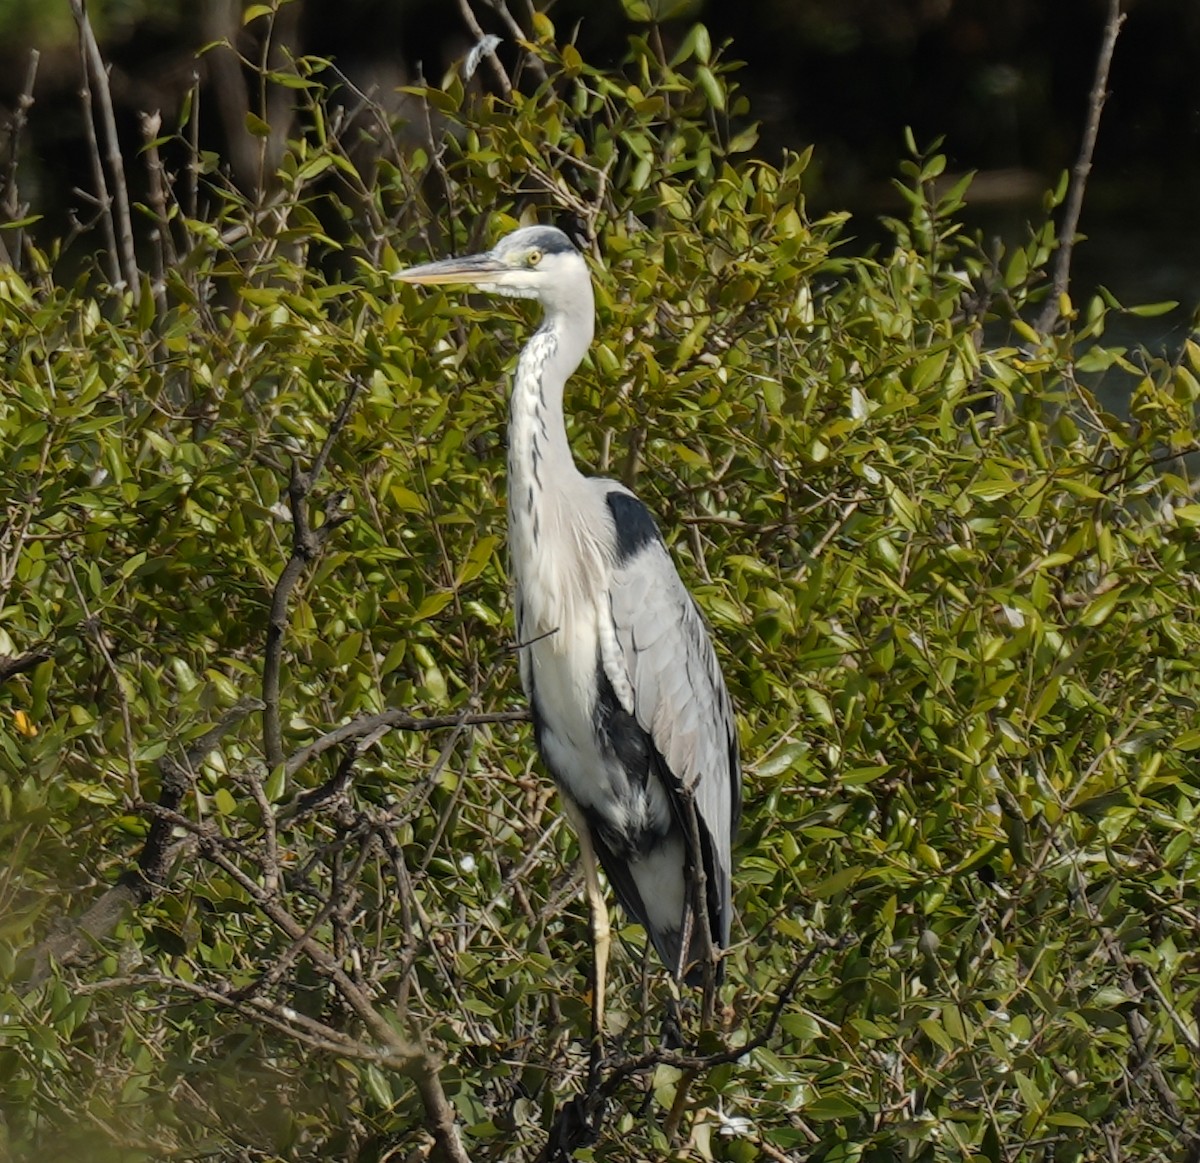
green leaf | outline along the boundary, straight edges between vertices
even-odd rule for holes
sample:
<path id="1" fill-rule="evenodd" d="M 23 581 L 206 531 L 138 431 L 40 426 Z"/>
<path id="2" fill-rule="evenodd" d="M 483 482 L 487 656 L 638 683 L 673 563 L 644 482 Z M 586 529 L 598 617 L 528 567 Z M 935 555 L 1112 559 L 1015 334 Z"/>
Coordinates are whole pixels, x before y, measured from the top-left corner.
<path id="1" fill-rule="evenodd" d="M 1157 317 L 1175 310 L 1179 305 L 1178 301 L 1168 300 L 1150 304 L 1146 304 L 1125 308 L 1130 314 L 1141 317 Z"/>
<path id="2" fill-rule="evenodd" d="M 492 535 L 488 535 L 479 539 L 472 548 L 465 562 L 460 566 L 455 582 L 456 586 L 460 587 L 473 580 L 487 567 L 500 541 L 499 537 Z"/>
<path id="3" fill-rule="evenodd" d="M 1184 751 L 1192 751 L 1200 749 L 1200 727 L 1194 727 L 1185 731 L 1173 740 L 1172 747 L 1177 750 Z"/>
<path id="4" fill-rule="evenodd" d="M 802 1109 L 805 1117 L 817 1121 L 854 1119 L 860 1115 L 860 1109 L 846 1096 L 839 1094 L 827 1094 L 804 1105 Z"/>
<path id="5" fill-rule="evenodd" d="M 1088 603 L 1079 619 L 1080 625 L 1087 627 L 1093 627 L 1101 625 L 1112 613 L 1120 602 L 1125 588 L 1121 586 L 1116 586 Z"/>

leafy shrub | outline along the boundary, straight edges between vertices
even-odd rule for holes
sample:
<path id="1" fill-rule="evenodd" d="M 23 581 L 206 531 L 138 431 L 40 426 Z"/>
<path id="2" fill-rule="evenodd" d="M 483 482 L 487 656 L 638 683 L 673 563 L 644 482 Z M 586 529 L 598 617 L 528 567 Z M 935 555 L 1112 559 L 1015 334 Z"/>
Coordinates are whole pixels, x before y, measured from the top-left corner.
<path id="1" fill-rule="evenodd" d="M 528 308 L 399 291 L 387 276 L 406 262 L 485 243 L 517 222 L 567 213 L 597 241 L 598 340 L 567 393 L 580 463 L 627 480 L 657 513 L 714 632 L 738 709 L 748 772 L 733 951 L 719 1029 L 701 1032 L 697 1054 L 755 1046 L 720 1063 L 652 1054 L 670 984 L 640 969 L 643 933 L 622 927 L 612 986 L 611 1107 L 590 1158 L 661 1158 L 677 1130 L 686 1158 L 855 1160 L 1157 1158 L 1195 1136 L 1196 882 L 1197 506 L 1185 458 L 1194 448 L 1200 345 L 1170 363 L 1100 346 L 1112 303 L 1098 297 L 1043 335 L 1024 321 L 1053 242 L 1049 228 L 999 260 L 957 227 L 963 189 L 939 190 L 940 157 L 917 154 L 903 168 L 908 214 L 877 253 L 852 255 L 843 214 L 810 220 L 803 201 L 806 155 L 754 160 L 745 103 L 699 25 L 669 63 L 652 39 L 635 37 L 620 69 L 591 68 L 540 16 L 527 59 L 547 80 L 504 101 L 467 92 L 459 77 L 410 93 L 416 112 L 403 137 L 381 140 L 382 110 L 351 103 L 325 61 L 266 78 L 296 90 L 303 118 L 269 196 L 228 187 L 210 158 L 203 212 L 152 211 L 162 277 L 117 289 L 30 245 L 26 270 L 0 270 L 4 393 L 0 401 L 0 658 L 46 647 L 47 658 L 0 686 L 0 829 L 9 855 L 1 882 L 0 1127 L 17 1157 L 379 1159 L 420 1146 L 432 1118 L 427 1058 L 387 1056 L 388 1036 L 428 1046 L 473 1159 L 532 1159 L 585 1073 L 587 934 L 570 837 L 539 770 L 519 710 L 503 556 L 504 381 Z M 116 884 L 138 904 L 113 931 L 84 909 Z M 272 623 L 283 638 L 277 703 L 265 681 Z M 1087 381 L 1130 394 L 1128 418 L 1104 410 Z M 382 730 L 338 740 L 327 733 L 371 714 Z"/>

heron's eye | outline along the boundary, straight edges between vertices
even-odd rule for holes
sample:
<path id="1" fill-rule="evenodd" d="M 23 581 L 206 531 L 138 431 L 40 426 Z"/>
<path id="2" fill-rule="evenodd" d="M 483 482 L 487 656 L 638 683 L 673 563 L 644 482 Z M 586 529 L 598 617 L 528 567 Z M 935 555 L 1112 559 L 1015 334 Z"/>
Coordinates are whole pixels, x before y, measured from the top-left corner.
<path id="1" fill-rule="evenodd" d="M 536 267 L 540 262 L 542 258 L 542 251 L 535 249 L 528 252 L 526 256 L 526 265 L 531 268 Z"/>

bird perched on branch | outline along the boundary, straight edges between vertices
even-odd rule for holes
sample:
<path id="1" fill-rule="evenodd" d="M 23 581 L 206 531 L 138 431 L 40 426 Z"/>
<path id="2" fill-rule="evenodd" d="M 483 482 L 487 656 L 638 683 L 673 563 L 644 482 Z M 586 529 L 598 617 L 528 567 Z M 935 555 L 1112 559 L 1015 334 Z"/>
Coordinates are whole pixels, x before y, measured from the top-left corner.
<path id="1" fill-rule="evenodd" d="M 580 841 L 596 951 L 594 1032 L 602 1028 L 604 982 L 609 940 L 607 912 L 596 871 L 597 858 L 624 909 L 642 924 L 668 970 L 692 982 L 720 980 L 720 952 L 728 947 L 731 921 L 731 847 L 741 808 L 740 766 L 733 710 L 704 621 L 681 581 L 649 510 L 621 482 L 582 475 L 573 461 L 564 424 L 563 389 L 594 337 L 594 298 L 588 266 L 564 232 L 538 225 L 515 230 L 486 253 L 428 263 L 398 273 L 400 281 L 427 285 L 456 284 L 540 301 L 545 317 L 519 357 L 511 393 L 508 464 L 509 542 L 521 679 L 531 705 L 538 750 L 557 784 Z"/>

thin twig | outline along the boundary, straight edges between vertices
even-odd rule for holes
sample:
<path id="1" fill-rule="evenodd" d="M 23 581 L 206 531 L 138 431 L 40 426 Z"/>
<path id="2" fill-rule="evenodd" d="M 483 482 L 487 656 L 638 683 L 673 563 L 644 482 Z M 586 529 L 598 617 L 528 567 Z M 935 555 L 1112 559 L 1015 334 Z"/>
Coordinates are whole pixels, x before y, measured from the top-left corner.
<path id="1" fill-rule="evenodd" d="M 843 531 L 850 519 L 865 499 L 865 494 L 859 493 L 843 504 L 841 511 L 836 519 L 826 530 L 800 565 L 793 577 L 793 582 L 799 582 L 805 578 L 814 563 L 823 553 L 832 541 Z"/>
<path id="2" fill-rule="evenodd" d="M 94 197 L 99 210 L 99 219 L 105 238 L 105 255 L 108 266 L 108 277 L 111 285 L 116 286 L 121 282 L 121 273 L 113 214 L 113 201 L 105 174 L 94 119 L 93 102 L 87 55 L 82 29 L 80 35 L 81 79 L 80 97 L 83 107 L 83 122 L 95 193 Z"/>
<path id="3" fill-rule="evenodd" d="M 382 729 L 396 729 L 410 731 L 429 731 L 452 727 L 461 727 L 528 722 L 531 717 L 529 710 L 520 710 L 417 717 L 400 710 L 393 709 L 362 716 L 333 729 L 291 755 L 286 762 L 286 771 L 290 777 L 322 753 L 346 743 L 371 735 Z"/>
<path id="4" fill-rule="evenodd" d="M 374 1040 L 388 1052 L 380 1059 L 389 1067 L 405 1074 L 416 1084 L 425 1109 L 427 1125 L 444 1157 L 452 1163 L 471 1163 L 457 1130 L 455 1113 L 446 1096 L 440 1079 L 437 1060 L 419 1044 L 401 1035 L 376 1008 L 364 988 L 357 983 L 333 952 L 308 932 L 277 898 L 270 895 L 232 859 L 224 853 L 229 841 L 213 829 L 198 827 L 200 848 L 204 856 L 238 883 L 270 921 L 293 942 L 300 946 L 316 970 L 326 978 L 363 1024 Z"/>
<path id="5" fill-rule="evenodd" d="M 139 119 L 145 145 L 146 165 L 149 182 L 149 200 L 157 221 L 151 239 L 154 246 L 155 268 L 153 288 L 158 318 L 164 319 L 167 309 L 165 270 L 176 265 L 177 257 L 171 232 L 167 195 L 167 181 L 157 142 L 161 127 L 161 116 L 157 111 L 152 114 L 142 113 Z"/>
<path id="6" fill-rule="evenodd" d="M 83 996 L 119 989 L 150 989 L 157 994 L 164 990 L 175 990 L 214 1004 L 230 1008 L 262 1021 L 304 1045 L 316 1050 L 333 1053 L 351 1058 L 378 1062 L 381 1056 L 378 1050 L 291 1008 L 258 996 L 245 995 L 244 991 L 229 992 L 196 982 L 161 974 L 147 973 L 76 983 L 72 987 Z"/>
<path id="7" fill-rule="evenodd" d="M 539 1157 L 539 1163 L 554 1163 L 571 1157 L 571 1150 L 598 1136 L 606 1107 L 625 1081 L 664 1065 L 674 1067 L 695 1078 L 719 1066 L 735 1062 L 768 1043 L 774 1036 L 784 1011 L 791 1001 L 803 976 L 811 966 L 818 954 L 836 946 L 839 942 L 822 940 L 815 943 L 798 963 L 780 991 L 766 1023 L 758 1034 L 740 1046 L 706 1056 L 685 1055 L 660 1047 L 614 1065 L 604 1081 L 562 1108 L 557 1115 L 546 1146 Z"/>
<path id="8" fill-rule="evenodd" d="M 122 718 L 126 764 L 129 778 L 129 796 L 136 801 L 141 799 L 140 784 L 129 700 L 121 673 L 109 648 L 107 636 L 99 619 L 91 613 L 85 596 L 77 577 L 71 560 L 67 558 L 64 563 L 83 614 L 83 628 L 95 645 L 112 679 Z"/>
<path id="9" fill-rule="evenodd" d="M 327 505 L 324 523 L 315 529 L 310 526 L 307 504 L 314 485 L 321 474 L 335 441 L 347 423 L 352 408 L 362 388 L 362 382 L 356 378 L 351 381 L 338 412 L 331 423 L 325 441 L 307 472 L 301 471 L 298 462 L 293 462 L 288 492 L 293 531 L 293 541 L 291 554 L 276 584 L 272 597 L 264 658 L 262 686 L 264 747 L 268 767 L 272 770 L 286 762 L 283 748 L 280 706 L 280 680 L 284 634 L 287 628 L 288 606 L 292 592 L 304 571 L 318 555 L 331 533 L 348 519 L 351 515 L 337 512 L 336 505 Z"/>
<path id="10" fill-rule="evenodd" d="M 1058 236 L 1058 247 L 1054 259 L 1051 292 L 1043 308 L 1037 324 L 1038 332 L 1046 333 L 1053 327 L 1059 317 L 1059 304 L 1069 287 L 1071 261 L 1103 108 L 1106 99 L 1109 71 L 1118 35 L 1125 18 L 1120 9 L 1120 0 L 1108 0 L 1108 9 L 1102 42 L 1097 59 L 1086 124 L 1079 154 L 1073 169 L 1062 221 Z"/>
<path id="11" fill-rule="evenodd" d="M 201 161 L 199 140 L 201 99 L 202 92 L 198 73 L 194 70 L 192 75 L 191 102 L 189 110 L 189 143 L 185 210 L 188 217 L 195 220 L 198 210 L 198 190 Z"/>
<path id="12" fill-rule="evenodd" d="M 430 105 L 427 95 L 421 94 L 420 103 L 428 155 L 430 161 L 437 173 L 449 218 L 449 235 L 452 240 L 455 236 L 454 225 L 457 217 L 455 209 L 458 203 L 454 193 L 454 186 L 445 165 L 444 156 L 446 148 L 444 135 L 435 135 Z M 423 68 L 418 62 L 417 71 L 418 85 L 423 89 L 431 88 L 424 74 Z M 432 241 L 426 234 L 426 241 L 432 251 Z"/>
<path id="13" fill-rule="evenodd" d="M 90 70 L 95 83 L 106 140 L 106 157 L 112 179 L 115 201 L 115 221 L 119 242 L 118 257 L 124 280 L 136 306 L 140 293 L 140 281 L 136 262 L 130 206 L 107 69 L 87 13 L 85 0 L 69 0 L 72 12 L 79 29 L 81 52 L 84 60 L 85 74 Z M 90 113 L 90 92 L 87 101 Z"/>
<path id="14" fill-rule="evenodd" d="M 459 8 L 464 22 L 476 45 L 484 41 L 486 35 L 479 23 L 470 5 L 470 0 L 458 0 Z M 491 68 L 496 80 L 506 97 L 512 95 L 513 85 L 507 71 L 493 49 L 485 52 Z"/>
<path id="15" fill-rule="evenodd" d="M 31 48 L 25 81 L 15 107 L 9 127 L 9 156 L 5 171 L 0 208 L 8 222 L 16 221 L 23 213 L 19 198 L 18 173 L 22 132 L 27 122 L 28 109 L 34 104 L 33 92 L 41 53 Z M 12 238 L 13 251 L 7 260 L 15 265 L 22 251 L 23 232 L 18 230 Z M 2 240 L 0 240 L 0 252 L 7 251 Z"/>
<path id="16" fill-rule="evenodd" d="M 1146 987 L 1138 982 L 1139 971 L 1160 1003 L 1167 1001 L 1151 972 L 1143 966 L 1133 965 L 1112 930 L 1104 924 L 1089 891 L 1089 884 L 1078 852 L 1063 835 L 1043 818 L 1041 824 L 1048 845 L 1071 864 L 1074 896 L 1099 936 L 1099 948 L 1116 971 L 1129 1004 L 1121 1008 L 1138 1070 L 1144 1072 L 1165 1116 L 1170 1120 L 1181 1143 L 1187 1150 L 1184 1158 L 1195 1159 L 1200 1148 L 1200 1128 L 1184 1114 L 1177 1094 L 1172 1090 L 1154 1053 L 1152 1027 L 1144 1012 Z M 1174 1009 L 1168 1005 L 1168 1012 L 1188 1048 L 1195 1052 L 1200 1041 Z"/>
<path id="17" fill-rule="evenodd" d="M 793 998 L 802 977 L 811 966 L 817 955 L 835 946 L 836 941 L 822 940 L 814 944 L 796 966 L 778 995 L 767 1022 L 759 1033 L 742 1045 L 706 1056 L 687 1055 L 660 1048 L 616 1066 L 602 1088 L 605 1098 L 613 1097 L 623 1080 L 661 1064 L 684 1070 L 707 1071 L 721 1065 L 732 1063 L 767 1044 L 774 1036 L 784 1011 Z"/>
<path id="18" fill-rule="evenodd" d="M 20 655 L 10 656 L 0 656 L 0 684 L 11 678 L 34 669 L 43 662 L 53 657 L 53 652 L 49 648 L 41 647 Z"/>
<path id="19" fill-rule="evenodd" d="M 527 40 L 527 35 L 517 20 L 512 14 L 504 0 L 483 0 L 500 18 L 516 42 Z M 527 51 L 523 58 L 529 65 L 539 80 L 544 83 L 548 80 L 548 74 L 542 61 L 533 51 Z"/>

